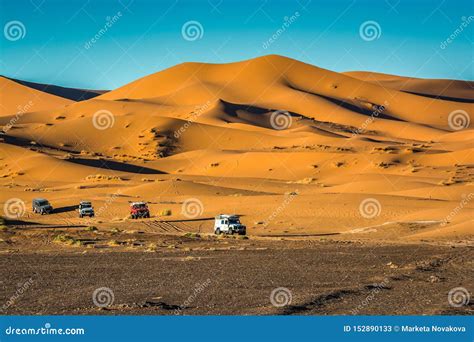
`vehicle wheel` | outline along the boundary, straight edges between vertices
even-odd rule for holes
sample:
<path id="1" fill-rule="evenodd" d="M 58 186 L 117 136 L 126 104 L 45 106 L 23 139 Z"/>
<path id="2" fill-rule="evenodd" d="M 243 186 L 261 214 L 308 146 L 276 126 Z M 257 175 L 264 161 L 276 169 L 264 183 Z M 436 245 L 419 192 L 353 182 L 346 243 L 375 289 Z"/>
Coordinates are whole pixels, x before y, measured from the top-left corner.
<path id="1" fill-rule="evenodd" d="M 219 228 L 215 230 L 215 234 L 218 235 L 222 234 L 221 233 L 220 229 Z"/>
<path id="2" fill-rule="evenodd" d="M 40 213 L 42 215 L 44 215 L 45 213 L 42 209 Z"/>
<path id="3" fill-rule="evenodd" d="M 228 233 L 229 235 L 233 235 L 234 233 L 234 231 L 233 230 L 229 230 Z"/>
<path id="4" fill-rule="evenodd" d="M 83 215 L 79 215 L 80 218 L 83 218 Z"/>
<path id="5" fill-rule="evenodd" d="M 145 218 L 146 216 L 146 218 L 150 218 L 150 214 L 146 214 Z"/>

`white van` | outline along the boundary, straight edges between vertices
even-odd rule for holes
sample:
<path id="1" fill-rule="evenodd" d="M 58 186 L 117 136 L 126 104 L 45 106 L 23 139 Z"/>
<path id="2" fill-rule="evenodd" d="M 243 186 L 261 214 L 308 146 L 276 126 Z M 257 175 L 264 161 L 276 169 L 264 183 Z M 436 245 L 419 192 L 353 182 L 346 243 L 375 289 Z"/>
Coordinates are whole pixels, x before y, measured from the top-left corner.
<path id="1" fill-rule="evenodd" d="M 215 217 L 214 233 L 218 235 L 222 233 L 228 234 L 232 234 L 237 233 L 240 235 L 246 235 L 246 226 L 241 224 L 240 220 L 238 215 L 226 215 L 222 214 Z"/>

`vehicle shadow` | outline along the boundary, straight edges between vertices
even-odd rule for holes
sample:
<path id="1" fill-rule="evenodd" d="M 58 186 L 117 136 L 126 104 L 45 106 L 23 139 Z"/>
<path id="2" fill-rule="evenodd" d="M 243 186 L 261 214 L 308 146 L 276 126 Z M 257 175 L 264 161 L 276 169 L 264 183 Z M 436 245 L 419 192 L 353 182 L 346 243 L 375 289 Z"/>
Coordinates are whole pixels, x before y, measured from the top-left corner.
<path id="1" fill-rule="evenodd" d="M 61 213 L 73 211 L 77 209 L 79 207 L 76 205 L 71 205 L 73 206 L 68 206 L 56 208 L 54 208 L 52 213 Z"/>

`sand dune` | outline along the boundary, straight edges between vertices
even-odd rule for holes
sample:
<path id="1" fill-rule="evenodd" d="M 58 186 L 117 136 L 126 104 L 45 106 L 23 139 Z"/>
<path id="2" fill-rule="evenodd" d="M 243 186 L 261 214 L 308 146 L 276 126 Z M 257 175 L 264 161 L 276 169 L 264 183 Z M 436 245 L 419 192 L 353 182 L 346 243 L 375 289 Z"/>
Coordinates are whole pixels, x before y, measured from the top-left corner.
<path id="1" fill-rule="evenodd" d="M 72 103 L 72 101 L 56 96 L 48 94 L 20 84 L 4 77 L 0 77 L 0 116 L 23 114 L 29 112 L 54 109 L 55 108 L 60 108 Z"/>
<path id="2" fill-rule="evenodd" d="M 210 217 L 218 213 L 231 211 L 243 215 L 251 234 L 291 232 L 326 233 L 363 232 L 352 235 L 368 238 L 373 235 L 357 229 L 376 225 L 377 238 L 437 239 L 472 238 L 472 201 L 462 205 L 462 214 L 450 215 L 474 189 L 474 143 L 472 121 L 462 127 L 453 126 L 452 112 L 472 115 L 474 94 L 472 82 L 441 80 L 425 80 L 364 72 L 336 73 L 281 56 L 266 56 L 250 60 L 227 64 L 185 63 L 145 77 L 124 86 L 85 101 L 73 102 L 0 77 L 2 93 L 0 125 L 8 128 L 2 139 L 0 154 L 2 170 L 0 203 L 14 196 L 29 201 L 38 193 L 64 205 L 72 205 L 86 197 L 102 203 L 109 194 L 120 193 L 100 219 L 105 221 L 126 215 L 128 200 L 138 199 L 151 201 L 154 214 L 165 208 L 172 211 L 171 218 L 183 219 L 180 205 L 187 198 L 198 198 L 203 204 L 202 216 Z M 359 208 L 365 199 L 375 199 L 379 206 L 377 215 L 368 218 Z M 17 119 L 17 105 L 31 100 L 34 104 Z M 406 222 L 437 221 L 429 225 L 413 223 L 413 229 L 406 229 Z M 393 229 L 386 232 L 387 221 Z"/>

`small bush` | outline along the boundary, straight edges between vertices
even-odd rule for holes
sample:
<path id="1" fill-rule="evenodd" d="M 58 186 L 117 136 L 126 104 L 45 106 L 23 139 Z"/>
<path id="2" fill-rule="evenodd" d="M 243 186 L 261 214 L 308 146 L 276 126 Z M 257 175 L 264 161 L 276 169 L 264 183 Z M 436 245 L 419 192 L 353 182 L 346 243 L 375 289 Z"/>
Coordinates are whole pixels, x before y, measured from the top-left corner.
<path id="1" fill-rule="evenodd" d="M 8 227 L 4 219 L 0 217 L 0 231 L 5 231 L 9 228 Z"/>
<path id="2" fill-rule="evenodd" d="M 69 245 L 82 245 L 82 242 L 68 235 L 64 234 L 60 234 L 56 236 L 53 241 L 59 243 L 61 243 Z"/>
<path id="3" fill-rule="evenodd" d="M 183 235 L 183 236 L 189 238 L 199 238 L 202 236 L 198 233 L 196 233 L 188 232 Z"/>
<path id="4" fill-rule="evenodd" d="M 84 229 L 87 231 L 93 232 L 98 231 L 98 228 L 94 226 L 89 226 Z"/>
<path id="5" fill-rule="evenodd" d="M 172 211 L 169 209 L 163 209 L 159 214 L 159 216 L 170 216 L 172 215 Z"/>

